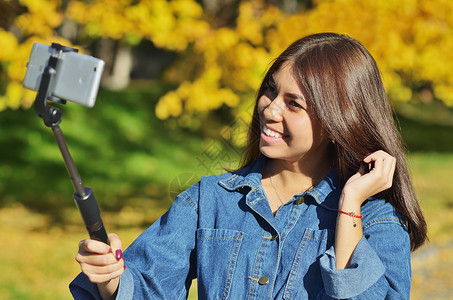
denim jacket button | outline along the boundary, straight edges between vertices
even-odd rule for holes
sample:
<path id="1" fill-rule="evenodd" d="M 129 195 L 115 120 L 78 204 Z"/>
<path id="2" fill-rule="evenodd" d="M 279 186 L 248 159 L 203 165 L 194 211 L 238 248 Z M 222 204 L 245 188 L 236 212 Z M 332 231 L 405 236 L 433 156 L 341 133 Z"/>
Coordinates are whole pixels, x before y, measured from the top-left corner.
<path id="1" fill-rule="evenodd" d="M 268 277 L 266 276 L 261 276 L 263 277 L 259 278 L 258 282 L 260 285 L 264 285 L 268 283 L 269 281 Z"/>

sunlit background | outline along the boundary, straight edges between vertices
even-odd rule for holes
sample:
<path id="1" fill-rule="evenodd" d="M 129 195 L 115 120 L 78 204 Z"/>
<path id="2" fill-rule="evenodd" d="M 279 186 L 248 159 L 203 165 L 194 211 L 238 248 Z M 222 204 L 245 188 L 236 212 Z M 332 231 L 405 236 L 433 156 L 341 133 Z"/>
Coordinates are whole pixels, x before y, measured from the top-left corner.
<path id="1" fill-rule="evenodd" d="M 33 42 L 49 44 L 53 42 L 77 48 L 83 53 L 103 59 L 106 63 L 101 86 L 95 107 L 90 109 L 70 102 L 59 106 L 63 113 L 61 127 L 85 185 L 93 188 L 102 210 L 107 232 L 118 232 L 126 245 L 167 210 L 175 195 L 204 175 L 215 174 L 236 167 L 242 151 L 256 89 L 269 63 L 294 40 L 311 33 L 329 31 L 348 34 L 362 42 L 377 60 L 400 129 L 407 146 L 408 162 L 429 226 L 430 243 L 413 254 L 413 282 L 411 299 L 447 299 L 453 296 L 453 183 L 453 1 L 447 0 L 316 0 L 251 1 L 229 0 L 117 0 L 87 1 L 1 0 L 0 5 L 0 230 L 0 299 L 71 299 L 67 286 L 80 270 L 74 259 L 79 241 L 87 236 L 72 198 L 73 189 L 51 131 L 35 113 L 32 107 L 36 94 L 21 87 Z M 193 289 L 189 298 L 197 299 Z"/>

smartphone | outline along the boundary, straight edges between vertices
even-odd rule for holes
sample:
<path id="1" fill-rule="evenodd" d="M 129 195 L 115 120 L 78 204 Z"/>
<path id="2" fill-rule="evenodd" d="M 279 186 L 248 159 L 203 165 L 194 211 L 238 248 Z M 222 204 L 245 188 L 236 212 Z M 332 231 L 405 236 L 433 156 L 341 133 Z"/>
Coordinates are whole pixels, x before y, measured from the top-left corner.
<path id="1" fill-rule="evenodd" d="M 73 52 L 62 52 L 56 67 L 56 73 L 54 83 L 50 87 L 49 95 L 65 100 L 73 102 L 89 107 L 93 107 L 95 103 L 105 63 L 100 59 L 94 57 Z M 47 65 L 50 57 L 53 51 L 53 47 L 40 43 L 34 43 L 27 66 L 27 70 L 23 82 L 24 87 L 31 90 L 38 91 L 41 81 L 43 72 Z"/>

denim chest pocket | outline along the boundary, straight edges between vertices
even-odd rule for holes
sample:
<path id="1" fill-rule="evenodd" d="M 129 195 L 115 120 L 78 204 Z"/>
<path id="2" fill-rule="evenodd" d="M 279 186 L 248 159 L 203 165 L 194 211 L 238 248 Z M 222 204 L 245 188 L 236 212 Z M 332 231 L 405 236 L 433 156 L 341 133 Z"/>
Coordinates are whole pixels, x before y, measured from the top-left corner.
<path id="1" fill-rule="evenodd" d="M 319 261 L 321 256 L 333 245 L 335 234 L 333 230 L 326 229 L 324 230 L 316 230 L 307 228 L 304 232 L 303 236 L 299 244 L 297 252 L 291 267 L 290 273 L 284 293 L 284 299 L 310 299 L 316 296 L 323 287 Z"/>
<path id="2" fill-rule="evenodd" d="M 223 229 L 205 229 L 201 228 L 197 230 L 197 266 L 198 288 L 199 296 L 205 299 L 227 299 L 230 291 L 239 250 L 243 239 L 243 232 L 235 230 Z"/>

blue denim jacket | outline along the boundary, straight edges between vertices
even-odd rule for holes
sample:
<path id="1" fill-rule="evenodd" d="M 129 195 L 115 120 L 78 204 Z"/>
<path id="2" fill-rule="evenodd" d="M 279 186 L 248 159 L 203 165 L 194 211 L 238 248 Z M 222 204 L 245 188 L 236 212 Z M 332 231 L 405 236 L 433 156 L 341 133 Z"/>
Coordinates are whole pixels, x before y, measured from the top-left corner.
<path id="1" fill-rule="evenodd" d="M 178 196 L 169 211 L 139 236 L 124 253 L 127 268 L 121 277 L 117 299 L 186 299 L 192 280 L 197 277 L 199 299 L 409 299 L 411 277 L 409 236 L 394 207 L 384 200 L 370 199 L 363 204 L 361 211 L 363 218 L 363 236 L 352 255 L 348 269 L 335 270 L 334 240 L 338 201 L 342 188 L 334 170 L 323 181 L 307 193 L 296 195 L 273 215 L 261 184 L 261 173 L 265 159 L 261 158 L 251 165 L 237 172 L 205 177 Z M 80 274 L 69 286 L 75 299 L 100 299 L 96 286 L 90 282 L 84 274 Z"/>

